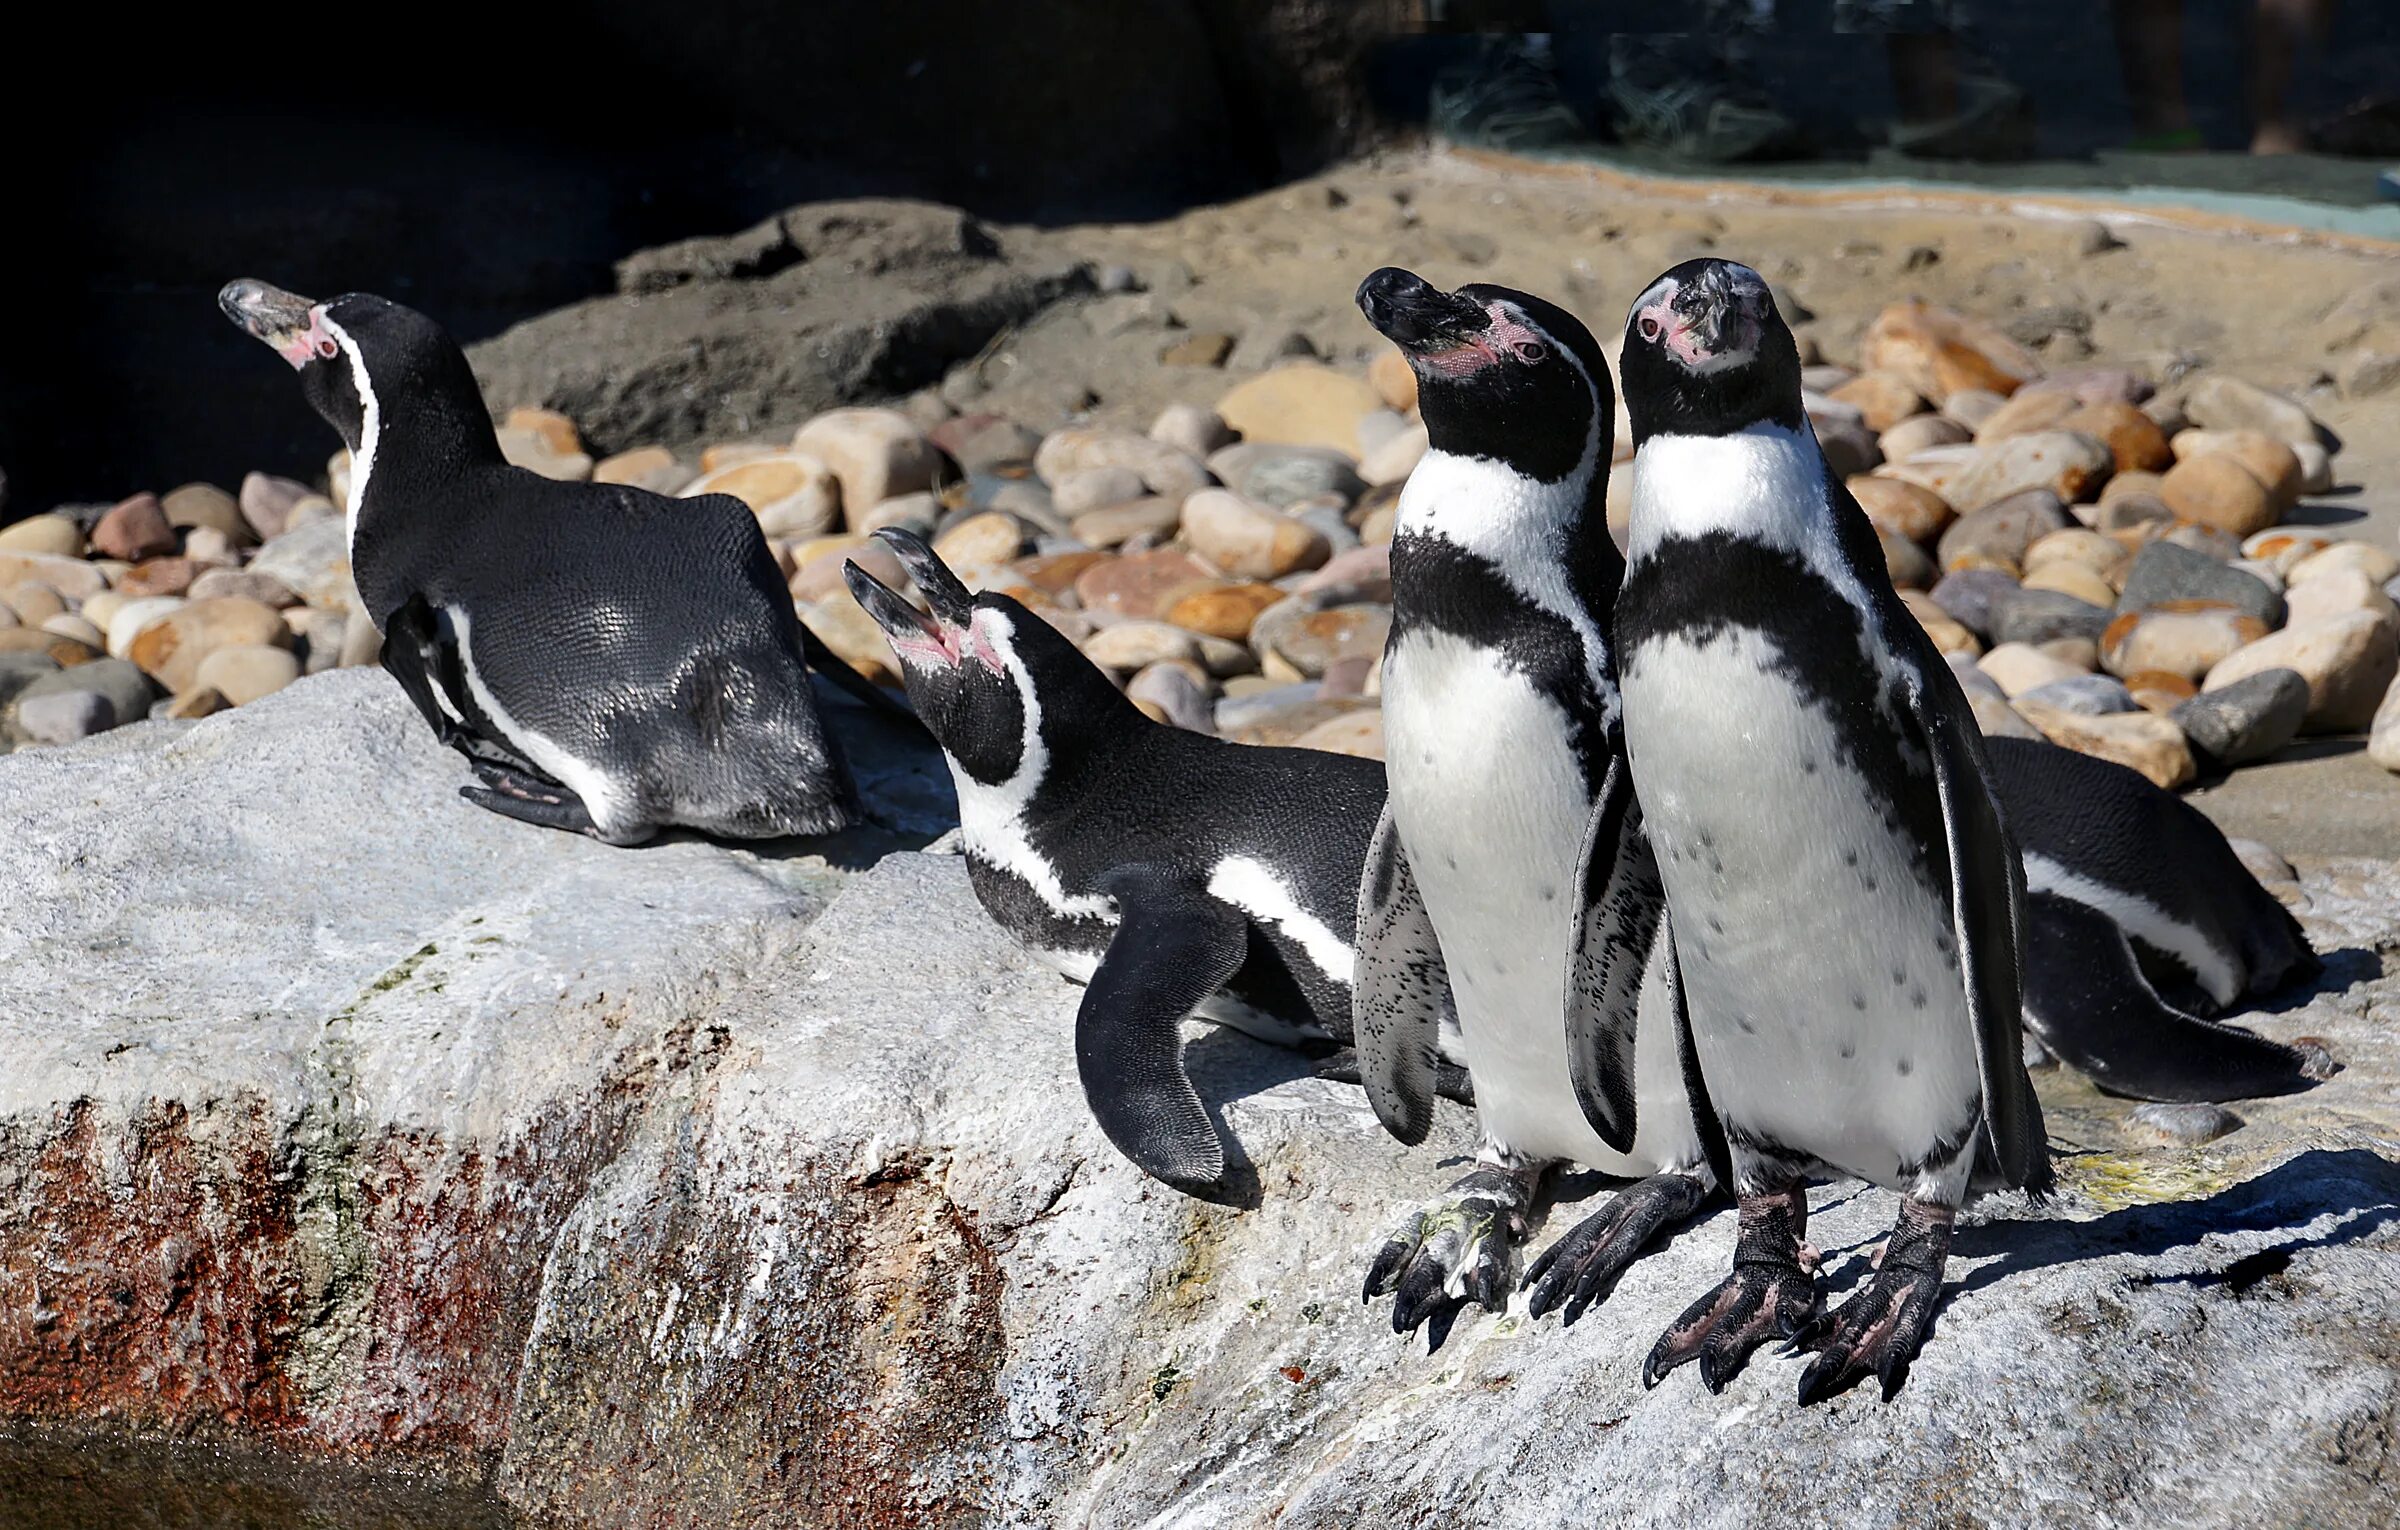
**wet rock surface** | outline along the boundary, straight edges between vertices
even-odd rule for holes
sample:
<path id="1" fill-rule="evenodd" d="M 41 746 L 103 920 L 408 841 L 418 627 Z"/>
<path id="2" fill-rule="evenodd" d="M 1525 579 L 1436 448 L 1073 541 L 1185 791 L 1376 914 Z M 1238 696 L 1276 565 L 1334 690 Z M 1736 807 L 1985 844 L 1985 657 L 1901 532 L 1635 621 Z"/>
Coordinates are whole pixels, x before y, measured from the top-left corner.
<path id="1" fill-rule="evenodd" d="M 1747 1524 L 1845 1505 L 1921 1519 L 1926 1485 L 1992 1523 L 2112 1514 L 2191 1524 L 2378 1523 L 2392 1502 L 2384 1439 L 2400 1360 L 2394 1024 L 2400 993 L 2380 954 L 2400 940 L 2400 868 L 2302 856 L 2292 896 L 2329 973 L 2245 1024 L 2326 1043 L 2344 1070 L 2306 1094 L 2241 1104 L 2238 1128 L 2191 1144 L 2056 1069 L 2040 1073 L 2064 1192 L 2040 1212 L 2004 1196 L 1968 1214 L 1938 1332 L 1894 1403 L 1862 1390 L 1805 1413 L 1790 1404 L 1796 1365 L 1761 1356 L 1718 1397 L 1681 1378 L 1645 1394 L 1637 1357 L 1728 1257 L 1731 1214 L 1714 1213 L 1645 1262 L 1574 1328 L 1468 1312 L 1429 1354 L 1355 1299 L 1381 1225 L 1473 1146 L 1470 1116 L 1447 1105 L 1423 1149 L 1392 1144 L 1356 1089 L 1315 1080 L 1298 1056 L 1196 1024 L 1189 1045 L 1196 1081 L 1256 1171 L 1254 1208 L 1204 1206 L 1141 1178 L 1099 1137 L 1073 1082 L 1073 987 L 1033 964 L 979 914 L 958 860 L 905 849 L 941 823 L 945 785 L 920 753 L 861 751 L 870 795 L 907 834 L 735 851 L 685 839 L 631 852 L 514 826 L 456 800 L 453 766 L 381 676 L 337 672 L 197 724 L 155 724 L 0 761 L 0 784 L 23 826 L 0 860 L 0 1293 L 0 1414 L 353 1453 L 482 1481 L 529 1523 L 661 1525 L 1281 1523 L 1548 1522 L 1608 1511 L 1625 1524 Z M 1811 1226 L 1834 1297 L 1862 1279 L 1892 1197 L 1840 1183 L 1817 1190 Z M 1596 1186 L 1576 1179 L 1533 1236 L 1537 1248 L 1587 1209 Z M 246 934 L 230 944 L 220 910 L 240 898 Z"/>

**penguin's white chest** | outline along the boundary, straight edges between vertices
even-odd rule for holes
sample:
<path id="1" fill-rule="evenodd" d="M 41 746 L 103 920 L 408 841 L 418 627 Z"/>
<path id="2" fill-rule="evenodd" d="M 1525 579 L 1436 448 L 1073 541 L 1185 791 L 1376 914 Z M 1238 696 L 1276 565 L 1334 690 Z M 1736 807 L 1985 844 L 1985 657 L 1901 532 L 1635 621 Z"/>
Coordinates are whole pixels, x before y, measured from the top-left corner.
<path id="1" fill-rule="evenodd" d="M 1782 656 L 1760 633 L 1734 627 L 1697 641 L 1683 634 L 1642 644 L 1627 656 L 1622 695 L 1634 778 L 1667 890 L 1696 1044 L 1713 1103 L 1726 1124 L 1885 1185 L 1915 1181 L 1905 1167 L 1972 1117 L 1981 1087 L 1939 846 L 1931 870 L 1883 799 L 1894 784 L 1865 780 L 1845 755 L 1832 718 L 1774 666 Z M 1932 793 L 1930 778 L 1907 788 Z"/>
<path id="2" fill-rule="evenodd" d="M 1586 1123 L 1569 1081 L 1565 1046 L 1564 965 L 1575 905 L 1577 860 L 1590 801 L 1569 740 L 1569 717 L 1496 652 L 1436 630 L 1405 633 L 1387 657 L 1384 680 L 1386 747 L 1392 812 L 1442 951 L 1458 1012 L 1465 1063 L 1473 1075 L 1479 1116 L 1486 1135 L 1521 1154 L 1570 1160 L 1612 1173 L 1650 1172 L 1608 1149 Z"/>

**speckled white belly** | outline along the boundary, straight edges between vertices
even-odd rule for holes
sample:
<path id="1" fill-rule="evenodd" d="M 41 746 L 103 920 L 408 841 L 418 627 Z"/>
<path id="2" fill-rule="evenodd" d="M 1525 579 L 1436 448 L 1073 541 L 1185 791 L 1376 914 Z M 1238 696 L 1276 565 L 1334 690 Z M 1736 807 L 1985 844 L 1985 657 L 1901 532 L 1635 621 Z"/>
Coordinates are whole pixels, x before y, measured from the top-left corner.
<path id="1" fill-rule="evenodd" d="M 1644 1174 L 1659 1166 L 1612 1152 L 1592 1131 L 1576 1102 L 1567 1069 L 1563 1001 L 1565 952 L 1576 909 L 1574 883 L 1588 800 L 1559 708 L 1489 650 L 1436 631 L 1406 633 L 1387 658 L 1383 686 L 1387 760 L 1394 817 L 1447 966 L 1482 1127 L 1492 1140 L 1529 1157 L 1566 1159 L 1612 1174 Z"/>
<path id="2" fill-rule="evenodd" d="M 1728 1122 L 1881 1184 L 1901 1183 L 1901 1166 L 1962 1125 L 1980 1091 L 1973 1026 L 1967 1012 L 1947 894 L 1929 888 L 1903 835 L 1888 827 L 1868 787 L 1843 757 L 1832 721 L 1769 667 L 1776 653 L 1761 635 L 1735 629 L 1696 644 L 1683 636 L 1643 645 L 1627 657 L 1623 685 L 1629 755 L 1668 894 L 1699 1056 L 1718 1112 Z"/>

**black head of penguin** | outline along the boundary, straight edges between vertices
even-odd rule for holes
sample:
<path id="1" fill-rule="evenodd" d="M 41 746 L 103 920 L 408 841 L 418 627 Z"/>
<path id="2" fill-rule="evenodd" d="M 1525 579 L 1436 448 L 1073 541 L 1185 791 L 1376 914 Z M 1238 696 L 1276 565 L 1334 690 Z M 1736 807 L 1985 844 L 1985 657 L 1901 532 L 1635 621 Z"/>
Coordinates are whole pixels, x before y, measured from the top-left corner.
<path id="1" fill-rule="evenodd" d="M 251 278 L 229 283 L 219 294 L 220 308 L 236 325 L 280 354 L 300 375 L 304 395 L 356 455 L 390 440 L 406 441 L 413 472 L 438 472 L 447 467 L 500 460 L 497 441 L 483 397 L 460 347 L 435 321 L 417 311 L 374 295 L 355 293 L 317 302 Z M 388 473 L 397 466 L 381 451 L 377 465 Z"/>
<path id="2" fill-rule="evenodd" d="M 1763 422 L 1798 430 L 1802 426 L 1800 368 L 1796 343 L 1764 280 L 1751 267 L 1705 257 L 1685 262 L 1664 273 L 1633 303 L 1627 321 L 1619 368 L 1636 446 L 1656 435 L 1726 435 Z"/>
<path id="3" fill-rule="evenodd" d="M 1148 722 L 1099 669 L 1062 635 L 1011 597 L 993 592 L 971 593 L 920 537 L 899 528 L 885 528 L 876 535 L 895 553 L 931 607 L 923 612 L 852 561 L 842 571 L 852 594 L 889 637 L 912 705 L 945 753 L 975 781 L 996 787 L 1019 776 L 1029 742 L 1039 739 L 1044 751 L 1047 780 L 1075 771 L 1088 749 Z"/>
<path id="4" fill-rule="evenodd" d="M 1388 266 L 1369 274 L 1357 289 L 1356 301 L 1370 323 L 1401 350 L 1417 377 L 1419 407 L 1433 449 L 1454 455 L 1495 460 L 1540 483 L 1558 483 L 1582 467 L 1596 445 L 1595 494 L 1604 496 L 1615 400 L 1603 353 L 1587 327 L 1564 309 L 1528 293 L 1477 283 L 1447 293 L 1407 270 Z"/>

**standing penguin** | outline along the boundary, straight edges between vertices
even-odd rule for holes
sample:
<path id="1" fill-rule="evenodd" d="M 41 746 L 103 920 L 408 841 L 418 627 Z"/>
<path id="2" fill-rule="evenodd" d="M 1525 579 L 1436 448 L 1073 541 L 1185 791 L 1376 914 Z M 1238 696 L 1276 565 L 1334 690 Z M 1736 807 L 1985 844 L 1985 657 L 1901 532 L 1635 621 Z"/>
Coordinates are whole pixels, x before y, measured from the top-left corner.
<path id="1" fill-rule="evenodd" d="M 1574 316 L 1532 295 L 1480 284 L 1449 293 L 1389 267 L 1367 276 L 1356 298 L 1369 321 L 1404 352 L 1416 374 L 1431 448 L 1403 488 L 1391 556 L 1395 611 L 1382 676 L 1389 798 L 1362 877 L 1354 1016 L 1363 1075 L 1380 1120 L 1404 1142 L 1421 1142 L 1430 1127 L 1439 1023 L 1434 975 L 1446 968 L 1483 1138 L 1473 1170 L 1407 1220 L 1371 1264 L 1365 1294 L 1395 1293 L 1394 1329 L 1406 1332 L 1449 1301 L 1504 1306 L 1527 1213 L 1546 1168 L 1567 1161 L 1638 1181 L 1552 1247 L 1530 1273 L 1536 1316 L 1564 1303 L 1570 1321 L 1657 1236 L 1698 1209 L 1708 1190 L 1671 1024 L 1636 1024 L 1674 1007 L 1659 884 L 1619 745 L 1616 676 L 1605 633 L 1623 569 L 1603 513 L 1614 423 L 1610 380 L 1597 342 Z"/>
<path id="2" fill-rule="evenodd" d="M 2020 1033 L 2021 866 L 1988 784 L 1983 741 L 1955 677 L 1889 587 L 1869 521 L 1827 465 L 1802 409 L 1797 347 L 1758 274 L 1738 264 L 1703 258 L 1673 267 L 1632 304 L 1620 366 L 1637 449 L 1627 576 L 1616 610 L 1628 755 L 1668 896 L 1685 999 L 1694 1111 L 1741 1209 L 1733 1275 L 1679 1317 L 1644 1362 L 1645 1384 L 1695 1357 L 1713 1391 L 1769 1336 L 1818 1353 L 1799 1381 L 1802 1402 L 1829 1395 L 1872 1370 L 1892 1392 L 1928 1330 L 1956 1215 L 1973 1185 L 2005 1185 L 2044 1195 L 2052 1184 L 2040 1107 L 2024 1071 Z M 1822 1313 L 1805 1235 L 1807 1176 L 1832 1170 L 1900 1191 L 1899 1220 L 1868 1282 L 1833 1313 Z"/>
<path id="3" fill-rule="evenodd" d="M 1359 873 L 1385 794 L 1375 761 L 1313 750 L 1243 746 L 1149 720 L 1068 640 L 1007 595 L 970 592 L 920 538 L 896 528 L 880 531 L 930 605 L 923 613 L 853 563 L 843 571 L 854 596 L 889 636 L 909 693 L 943 750 L 958 792 L 963 847 L 972 884 L 986 911 L 1027 948 L 1087 987 L 1075 1022 L 1078 1072 L 1089 1105 L 1107 1137 L 1145 1172 L 1196 1195 L 1219 1200 L 1233 1194 L 1222 1144 L 1182 1065 L 1180 1023 L 1195 1012 L 1270 1041 L 1322 1050 L 1351 1039 L 1352 924 Z"/>
<path id="4" fill-rule="evenodd" d="M 460 789 L 470 801 L 510 817 L 629 845 L 673 824 L 736 838 L 825 833 L 848 825 L 859 811 L 850 771 L 816 714 L 795 609 L 752 514 L 728 495 L 672 500 L 629 486 L 555 482 L 505 463 L 483 397 L 456 342 L 422 313 L 359 293 L 319 303 L 250 279 L 219 294 L 225 314 L 296 368 L 308 399 L 353 452 L 348 524 L 352 572 L 368 616 L 384 636 L 382 660 L 444 743 L 459 749 L 483 784 Z"/>

